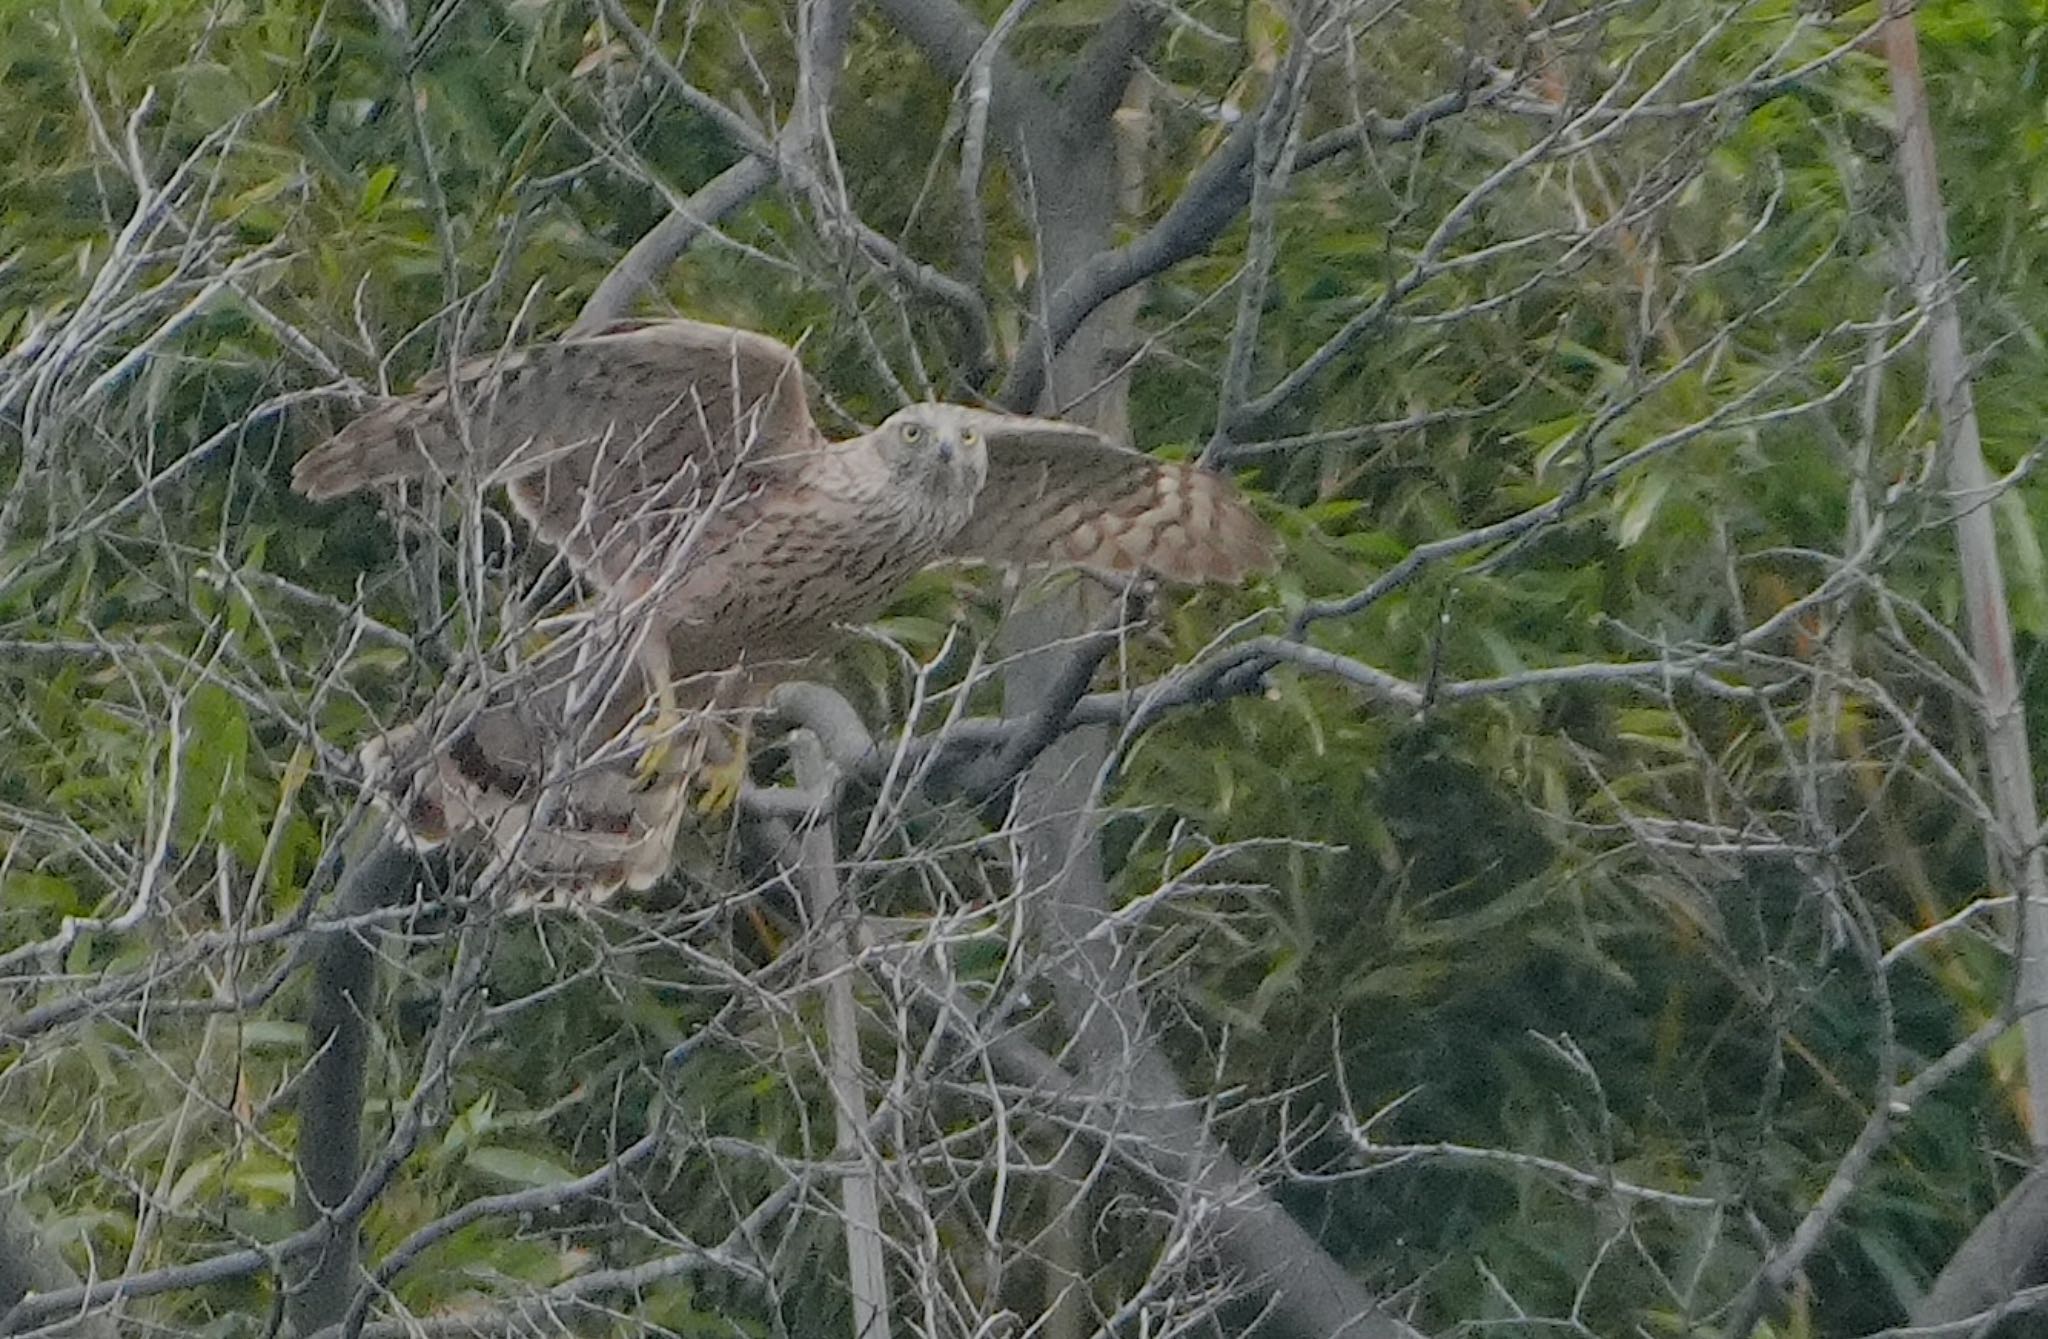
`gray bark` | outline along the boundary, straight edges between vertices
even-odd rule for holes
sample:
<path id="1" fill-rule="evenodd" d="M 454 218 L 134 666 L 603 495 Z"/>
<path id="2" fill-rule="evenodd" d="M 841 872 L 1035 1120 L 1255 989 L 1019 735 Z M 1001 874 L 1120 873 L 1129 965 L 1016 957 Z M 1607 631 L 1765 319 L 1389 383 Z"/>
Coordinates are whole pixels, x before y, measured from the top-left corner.
<path id="1" fill-rule="evenodd" d="M 1910 276 L 1916 299 L 1928 315 L 1928 383 L 1939 421 L 1965 599 L 1965 617 L 1977 678 L 1995 818 L 1995 839 L 2004 878 L 2017 894 L 2022 910 L 2016 920 L 2017 1004 L 2021 1012 L 2036 1161 L 2048 1153 L 2048 863 L 2041 848 L 2025 714 L 2016 663 L 2011 618 L 1997 545 L 1993 477 L 1984 460 L 1967 357 L 1948 267 L 1948 243 L 1931 125 L 1912 9 L 1892 13 L 1883 28 L 1899 137 L 1897 162 L 1908 212 Z"/>
<path id="2" fill-rule="evenodd" d="M 1994 1308 L 2018 1291 L 2048 1281 L 2048 1171 L 2037 1170 L 2022 1180 L 1991 1213 L 1985 1216 L 1957 1250 L 1925 1296 L 1911 1310 L 1915 1325 L 1951 1324 Z"/>
<path id="3" fill-rule="evenodd" d="M 306 1335 L 343 1319 L 359 1279 L 357 1221 L 331 1221 L 326 1215 L 349 1198 L 360 1174 L 363 1107 L 370 1027 L 376 984 L 374 931 L 338 928 L 315 936 L 307 1028 L 311 1059 L 299 1093 L 296 1156 L 300 1221 L 308 1227 L 327 1222 L 328 1232 L 306 1271 L 295 1281 L 287 1303 L 287 1316 L 294 1333 Z M 409 892 L 418 869 L 416 857 L 371 825 L 368 839 L 351 852 L 335 900 L 335 918 L 344 919 L 393 904 Z"/>
<path id="4" fill-rule="evenodd" d="M 0 1315 L 4 1315 L 27 1295 L 78 1287 L 81 1280 L 43 1236 L 34 1219 L 13 1196 L 0 1194 Z M 63 1332 L 89 1339 L 115 1339 L 114 1325 L 106 1316 L 97 1314 L 83 1317 Z"/>
<path id="5" fill-rule="evenodd" d="M 1032 894 L 1040 952 L 1052 962 L 1055 1003 L 1072 1036 L 1075 1067 L 1108 1090 L 1104 1111 L 1127 1108 L 1120 1120 L 1144 1120 L 1156 1144 L 1152 1170 L 1163 1186 L 1231 1209 L 1218 1215 L 1217 1245 L 1225 1259 L 1268 1299 L 1263 1328 L 1322 1339 L 1416 1339 L 1416 1332 L 1390 1314 L 1209 1136 L 1181 1084 L 1153 1040 L 1125 946 L 1114 937 L 1095 933 L 1113 911 L 1097 842 L 1096 780 L 1109 758 L 1109 735 L 1100 726 L 1075 730 L 1043 752 L 1019 785 L 1014 818 L 1020 837 L 1020 881 Z M 1062 137 L 1035 136 L 1020 145 L 1039 229 L 1039 292 L 1049 299 L 1076 275 L 1111 252 L 1119 179 L 1107 117 L 1091 128 L 1068 123 Z M 1043 600 L 1011 612 L 1003 627 L 1003 650 L 1018 657 L 1004 678 L 1006 715 L 1029 717 L 1060 683 L 1070 640 L 1086 632 L 1101 611 L 1077 589 L 1072 597 Z M 1112 322 L 1099 307 L 1082 320 L 1049 365 L 1038 409 L 1091 424 L 1098 414 L 1113 417 L 1119 392 L 1103 386 Z"/>

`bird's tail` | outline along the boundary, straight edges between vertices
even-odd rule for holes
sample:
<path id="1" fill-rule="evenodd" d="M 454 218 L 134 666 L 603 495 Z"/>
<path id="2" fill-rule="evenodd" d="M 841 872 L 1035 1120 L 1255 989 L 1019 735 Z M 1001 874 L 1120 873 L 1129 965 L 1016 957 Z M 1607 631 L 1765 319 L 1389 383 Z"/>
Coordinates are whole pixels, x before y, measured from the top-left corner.
<path id="1" fill-rule="evenodd" d="M 681 820 L 687 808 L 685 754 L 653 776 L 642 776 L 629 756 L 599 756 L 547 780 L 533 769 L 542 746 L 512 709 L 491 707 L 448 739 L 437 740 L 417 722 L 370 741 L 361 752 L 366 778 L 413 846 L 425 850 L 449 843 L 505 880 L 513 906 L 562 900 L 602 901 L 623 887 L 643 891 L 666 874 Z"/>

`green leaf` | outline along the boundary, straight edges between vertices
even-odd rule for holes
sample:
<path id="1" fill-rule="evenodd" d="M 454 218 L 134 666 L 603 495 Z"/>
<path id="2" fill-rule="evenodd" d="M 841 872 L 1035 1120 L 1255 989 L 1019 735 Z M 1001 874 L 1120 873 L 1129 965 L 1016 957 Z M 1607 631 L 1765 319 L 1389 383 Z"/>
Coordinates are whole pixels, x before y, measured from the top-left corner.
<path id="1" fill-rule="evenodd" d="M 39 909 L 67 915 L 83 915 L 87 909 L 77 890 L 68 880 L 31 870 L 12 870 L 0 881 L 0 905 L 12 909 Z"/>
<path id="2" fill-rule="evenodd" d="M 471 1149 L 465 1156 L 465 1164 L 472 1169 L 491 1177 L 525 1187 L 543 1187 L 560 1184 L 573 1179 L 576 1175 L 549 1158 L 518 1149 L 486 1146 Z"/>
<path id="3" fill-rule="evenodd" d="M 1631 547 L 1641 540 L 1655 517 L 1672 484 L 1673 476 L 1669 471 L 1656 471 L 1635 475 L 1619 489 L 1619 517 L 1616 529 L 1617 539 L 1623 547 Z"/>
<path id="4" fill-rule="evenodd" d="M 204 1185 L 218 1174 L 224 1162 L 225 1154 L 215 1153 L 194 1162 L 181 1173 L 168 1196 L 168 1208 L 178 1209 L 187 1204 L 200 1189 Z"/>
<path id="5" fill-rule="evenodd" d="M 367 219 L 376 215 L 398 177 L 399 169 L 395 164 L 387 164 L 374 172 L 367 181 L 357 212 L 358 217 Z"/>

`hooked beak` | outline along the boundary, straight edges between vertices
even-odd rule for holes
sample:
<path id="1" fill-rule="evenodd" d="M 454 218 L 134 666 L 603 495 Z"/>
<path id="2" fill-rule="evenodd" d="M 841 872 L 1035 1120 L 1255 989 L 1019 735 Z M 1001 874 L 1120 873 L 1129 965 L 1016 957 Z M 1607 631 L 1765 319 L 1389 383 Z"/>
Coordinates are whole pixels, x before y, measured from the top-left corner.
<path id="1" fill-rule="evenodd" d="M 958 451 L 956 440 L 950 435 L 942 434 L 937 445 L 937 453 L 942 463 L 951 464 L 954 460 Z"/>

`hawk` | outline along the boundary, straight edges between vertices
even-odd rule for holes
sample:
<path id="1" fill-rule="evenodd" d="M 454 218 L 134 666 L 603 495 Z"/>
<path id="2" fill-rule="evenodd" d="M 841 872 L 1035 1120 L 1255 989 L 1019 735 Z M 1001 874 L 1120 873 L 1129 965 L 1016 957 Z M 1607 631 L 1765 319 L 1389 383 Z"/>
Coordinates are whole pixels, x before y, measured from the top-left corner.
<path id="1" fill-rule="evenodd" d="M 1274 563 L 1273 537 L 1222 475 L 1126 449 L 1079 425 L 932 402 L 905 407 L 866 435 L 832 442 L 813 423 L 797 353 L 762 334 L 682 318 L 625 323 L 472 361 L 366 412 L 296 462 L 293 487 L 315 501 L 409 480 L 505 490 L 538 541 L 556 550 L 596 595 L 602 647 L 627 652 L 635 668 L 595 687 L 588 651 L 555 650 L 538 680 L 477 702 L 438 733 L 417 723 L 373 745 L 366 760 L 395 783 L 405 824 L 424 844 L 482 833 L 527 883 L 597 893 L 652 884 L 664 874 L 692 758 L 635 745 L 632 728 L 653 696 L 669 712 L 727 706 L 826 645 L 841 626 L 878 606 L 924 566 L 946 560 L 1077 566 L 1116 576 L 1151 574 L 1174 582 L 1235 582 Z"/>

